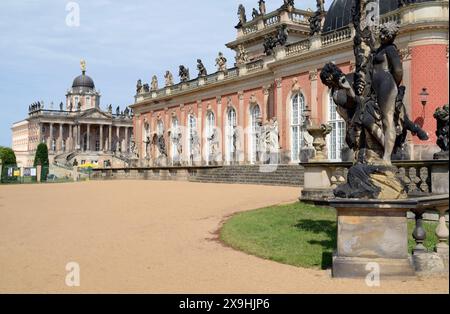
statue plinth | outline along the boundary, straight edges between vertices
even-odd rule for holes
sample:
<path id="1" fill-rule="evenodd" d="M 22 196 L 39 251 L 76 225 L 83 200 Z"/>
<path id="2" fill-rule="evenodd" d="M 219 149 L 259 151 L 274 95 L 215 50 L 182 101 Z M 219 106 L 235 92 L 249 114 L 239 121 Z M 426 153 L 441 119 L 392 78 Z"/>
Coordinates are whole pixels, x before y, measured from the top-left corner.
<path id="1" fill-rule="evenodd" d="M 411 257 L 408 253 L 408 235 L 407 212 L 413 210 L 427 209 L 432 210 L 448 205 L 448 193 L 447 195 L 418 198 L 403 200 L 372 200 L 350 199 L 337 199 L 331 200 L 326 204 L 337 209 L 338 232 L 337 237 L 337 249 L 333 258 L 333 268 L 332 273 L 334 278 L 366 278 L 374 272 L 379 272 L 380 278 L 415 276 L 415 272 Z"/>

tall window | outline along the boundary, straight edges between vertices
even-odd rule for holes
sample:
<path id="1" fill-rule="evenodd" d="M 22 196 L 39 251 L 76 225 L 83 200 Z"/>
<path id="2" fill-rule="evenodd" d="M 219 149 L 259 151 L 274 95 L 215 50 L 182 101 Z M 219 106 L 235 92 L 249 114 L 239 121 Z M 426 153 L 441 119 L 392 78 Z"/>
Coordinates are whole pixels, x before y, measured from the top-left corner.
<path id="1" fill-rule="evenodd" d="M 149 152 L 148 147 L 149 143 L 147 143 L 150 139 L 150 127 L 149 123 L 145 122 L 144 124 L 143 133 L 143 138 L 146 143 L 144 146 L 144 155 L 146 158 L 149 157 Z M 108 149 L 111 150 L 111 148 Z"/>
<path id="2" fill-rule="evenodd" d="M 226 130 L 226 161 L 228 162 L 235 161 L 235 151 L 234 142 L 235 144 L 234 138 L 235 126 L 237 126 L 236 112 L 234 108 L 230 108 L 227 113 Z"/>
<path id="3" fill-rule="evenodd" d="M 188 135 L 189 133 L 188 142 L 188 147 L 189 159 L 191 162 L 191 157 L 194 158 L 195 158 L 194 153 L 193 141 L 194 141 L 196 135 L 197 123 L 196 119 L 194 115 L 190 114 L 188 117 Z"/>
<path id="4" fill-rule="evenodd" d="M 172 161 L 175 161 L 179 159 L 178 152 L 177 144 L 173 138 L 175 137 L 173 136 L 178 136 L 178 134 L 174 134 L 174 132 L 178 132 L 179 123 L 177 117 L 173 117 L 172 120 L 172 130 L 171 139 L 172 137 L 171 144 L 171 155 Z"/>
<path id="5" fill-rule="evenodd" d="M 91 106 L 91 97 L 87 96 L 86 99 L 86 109 L 89 109 Z"/>
<path id="6" fill-rule="evenodd" d="M 250 159 L 251 163 L 255 163 L 257 161 L 258 145 L 259 131 L 259 127 L 258 123 L 261 115 L 260 106 L 256 105 L 251 108 L 250 117 L 250 124 L 251 128 L 250 133 Z"/>
<path id="7" fill-rule="evenodd" d="M 328 123 L 333 129 L 331 133 L 327 138 L 328 144 L 328 156 L 329 160 L 334 161 L 341 161 L 341 150 L 344 145 L 345 141 L 345 132 L 346 134 L 345 126 L 345 122 L 342 118 L 337 111 L 338 110 L 330 92 L 328 99 Z"/>
<path id="8" fill-rule="evenodd" d="M 157 124 L 157 132 L 158 136 L 163 135 L 164 135 L 164 125 L 162 120 L 159 120 Z"/>
<path id="9" fill-rule="evenodd" d="M 213 134 L 215 126 L 215 116 L 213 112 L 209 111 L 206 116 L 206 133 L 207 139 L 211 138 L 211 137 Z M 207 161 L 210 162 L 211 152 L 210 146 L 208 142 L 207 149 Z"/>
<path id="10" fill-rule="evenodd" d="M 300 157 L 300 149 L 305 145 L 304 141 L 304 137 L 302 125 L 304 120 L 304 113 L 306 105 L 304 97 L 302 93 L 297 93 L 292 97 L 291 102 L 291 115 L 290 119 L 291 125 L 291 161 L 299 161 Z"/>

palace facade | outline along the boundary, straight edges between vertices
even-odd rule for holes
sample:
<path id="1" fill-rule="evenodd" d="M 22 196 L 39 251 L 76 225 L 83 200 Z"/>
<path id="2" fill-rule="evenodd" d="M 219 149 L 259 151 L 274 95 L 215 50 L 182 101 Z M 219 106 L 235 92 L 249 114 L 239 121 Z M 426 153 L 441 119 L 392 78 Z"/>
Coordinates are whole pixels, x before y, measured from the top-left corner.
<path id="1" fill-rule="evenodd" d="M 230 164 L 250 164 L 265 163 L 269 160 L 263 156 L 271 156 L 269 162 L 296 164 L 303 159 L 303 151 L 311 147 L 311 140 L 305 129 L 305 120 L 317 124 L 328 123 L 333 129 L 328 138 L 328 159 L 333 162 L 348 158 L 345 154 L 345 123 L 337 112 L 328 88 L 321 83 L 319 76 L 321 69 L 327 62 L 333 61 L 346 73 L 353 71 L 354 64 L 353 41 L 354 29 L 351 23 L 351 12 L 352 0 L 334 0 L 328 12 L 323 11 L 323 1 L 318 1 L 318 7 L 316 12 L 294 8 L 294 1 L 285 1 L 279 9 L 272 12 L 266 12 L 264 1 L 259 1 L 259 10 L 253 10 L 252 19 L 248 19 L 243 6 L 239 6 L 239 20 L 236 39 L 225 45 L 237 54 L 234 66 L 219 53 L 216 60 L 217 70 L 212 74 L 208 74 L 201 60 L 198 60 L 198 75 L 180 65 L 180 82 L 174 83 L 173 73 L 166 72 L 164 86 L 160 88 L 155 75 L 149 85 L 138 81 L 134 105 L 130 106 L 135 113 L 133 121 L 140 166 Z M 448 1 L 411 1 L 381 0 L 380 5 L 380 23 L 395 21 L 401 26 L 396 42 L 403 62 L 406 91 L 405 102 L 411 120 L 422 126 L 429 134 L 429 140 L 423 143 L 417 137 L 409 137 L 402 158 L 421 159 L 430 159 L 438 149 L 435 144 L 436 121 L 432 118 L 436 108 L 448 103 Z"/>
<path id="2" fill-rule="evenodd" d="M 114 114 L 111 104 L 106 112 L 100 109 L 100 93 L 96 90 L 93 79 L 86 74 L 85 61 L 81 62 L 82 73 L 73 80 L 72 87 L 67 91 L 65 105 L 61 102 L 58 108 L 53 108 L 53 104 L 47 109 L 42 102 L 37 102 L 30 105 L 28 118 L 12 125 L 12 146 L 17 158 L 18 166 L 25 167 L 33 165 L 35 152 L 39 143 L 46 143 L 49 151 L 49 157 L 51 166 L 70 167 L 76 164 L 81 165 L 85 163 L 97 164 L 102 167 L 107 166 L 115 166 L 122 167 L 128 163 L 131 157 L 131 147 L 133 139 L 132 112 L 127 108 L 123 111 L 116 107 Z"/>

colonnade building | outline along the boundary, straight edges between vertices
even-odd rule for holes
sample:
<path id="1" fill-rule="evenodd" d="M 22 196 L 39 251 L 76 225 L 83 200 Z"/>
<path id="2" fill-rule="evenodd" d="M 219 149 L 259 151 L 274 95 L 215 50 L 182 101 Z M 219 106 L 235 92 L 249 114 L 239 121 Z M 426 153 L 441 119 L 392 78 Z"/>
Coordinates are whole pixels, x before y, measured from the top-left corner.
<path id="1" fill-rule="evenodd" d="M 49 151 L 49 158 L 52 165 L 64 167 L 70 167 L 76 164 L 92 163 L 101 166 L 116 166 L 123 167 L 130 159 L 133 130 L 132 123 L 132 113 L 128 108 L 123 111 L 116 107 L 114 114 L 111 104 L 106 111 L 100 109 L 100 92 L 96 90 L 93 79 L 86 74 L 85 61 L 81 62 L 82 73 L 73 80 L 72 87 L 66 92 L 66 104 L 61 103 L 55 108 L 53 104 L 45 108 L 43 102 L 36 102 L 30 105 L 28 116 L 25 120 L 12 124 L 12 147 L 15 152 L 19 166 L 23 167 L 32 166 L 34 161 L 35 152 L 39 143 L 46 143 Z"/>
<path id="2" fill-rule="evenodd" d="M 334 0 L 328 12 L 323 11 L 323 1 L 318 1 L 317 12 L 295 8 L 294 1 L 280 1 L 281 8 L 266 13 L 264 1 L 259 1 L 259 10 L 253 10 L 252 18 L 247 18 L 244 7 L 240 5 L 236 39 L 225 45 L 236 53 L 236 60 L 227 60 L 220 53 L 216 60 L 217 68 L 210 74 L 200 60 L 196 61 L 198 72 L 181 65 L 176 82 L 173 74 L 167 71 L 164 76 L 164 84 L 158 84 L 157 75 L 147 85 L 139 80 L 136 90 L 135 103 L 130 106 L 134 112 L 133 124 L 141 166 L 227 164 L 255 164 L 265 162 L 264 153 L 277 151 L 275 162 L 297 165 L 302 159 L 302 151 L 312 145 L 305 128 L 305 120 L 318 124 L 327 123 L 334 129 L 328 137 L 328 159 L 336 162 L 345 158 L 345 123 L 337 112 L 328 88 L 321 83 L 319 76 L 321 68 L 332 60 L 346 73 L 353 71 L 355 62 L 353 48 L 354 27 L 351 23 L 352 0 Z M 404 149 L 408 159 L 430 159 L 438 149 L 435 144 L 436 121 L 432 118 L 436 108 L 448 103 L 448 1 L 408 1 L 384 0 L 380 2 L 380 23 L 395 21 L 400 25 L 400 31 L 396 41 L 404 66 L 405 102 L 410 119 L 423 126 L 430 136 L 426 143 L 410 136 Z"/>

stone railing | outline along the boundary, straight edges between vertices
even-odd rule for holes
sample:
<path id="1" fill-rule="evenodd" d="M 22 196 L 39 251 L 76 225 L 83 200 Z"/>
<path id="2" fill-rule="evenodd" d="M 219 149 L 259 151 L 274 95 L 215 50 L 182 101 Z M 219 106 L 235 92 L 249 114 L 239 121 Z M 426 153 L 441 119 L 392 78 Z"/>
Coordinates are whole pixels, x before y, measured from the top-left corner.
<path id="1" fill-rule="evenodd" d="M 253 21 L 243 26 L 243 34 L 246 35 L 254 33 L 258 31 L 259 30 L 257 21 Z"/>
<path id="2" fill-rule="evenodd" d="M 321 42 L 322 46 L 326 46 L 345 41 L 350 40 L 351 40 L 352 36 L 352 30 L 349 26 L 347 28 L 327 34 L 322 35 L 321 38 Z"/>
<path id="3" fill-rule="evenodd" d="M 264 22 L 265 27 L 268 27 L 272 25 L 278 24 L 280 21 L 280 16 L 277 14 L 273 14 L 271 15 L 267 15 L 269 16 L 265 17 Z"/>
<path id="4" fill-rule="evenodd" d="M 263 69 L 264 65 L 264 61 L 262 60 L 257 60 L 246 64 L 246 69 L 248 73 L 255 72 Z"/>
<path id="5" fill-rule="evenodd" d="M 304 12 L 300 12 L 299 11 L 291 13 L 289 15 L 290 20 L 294 23 L 300 24 L 304 25 L 309 26 L 309 16 L 310 18 L 311 14 L 305 14 Z"/>
<path id="6" fill-rule="evenodd" d="M 286 46 L 286 56 L 291 56 L 299 54 L 310 49 L 310 46 L 311 44 L 309 39 L 306 39 Z"/>

